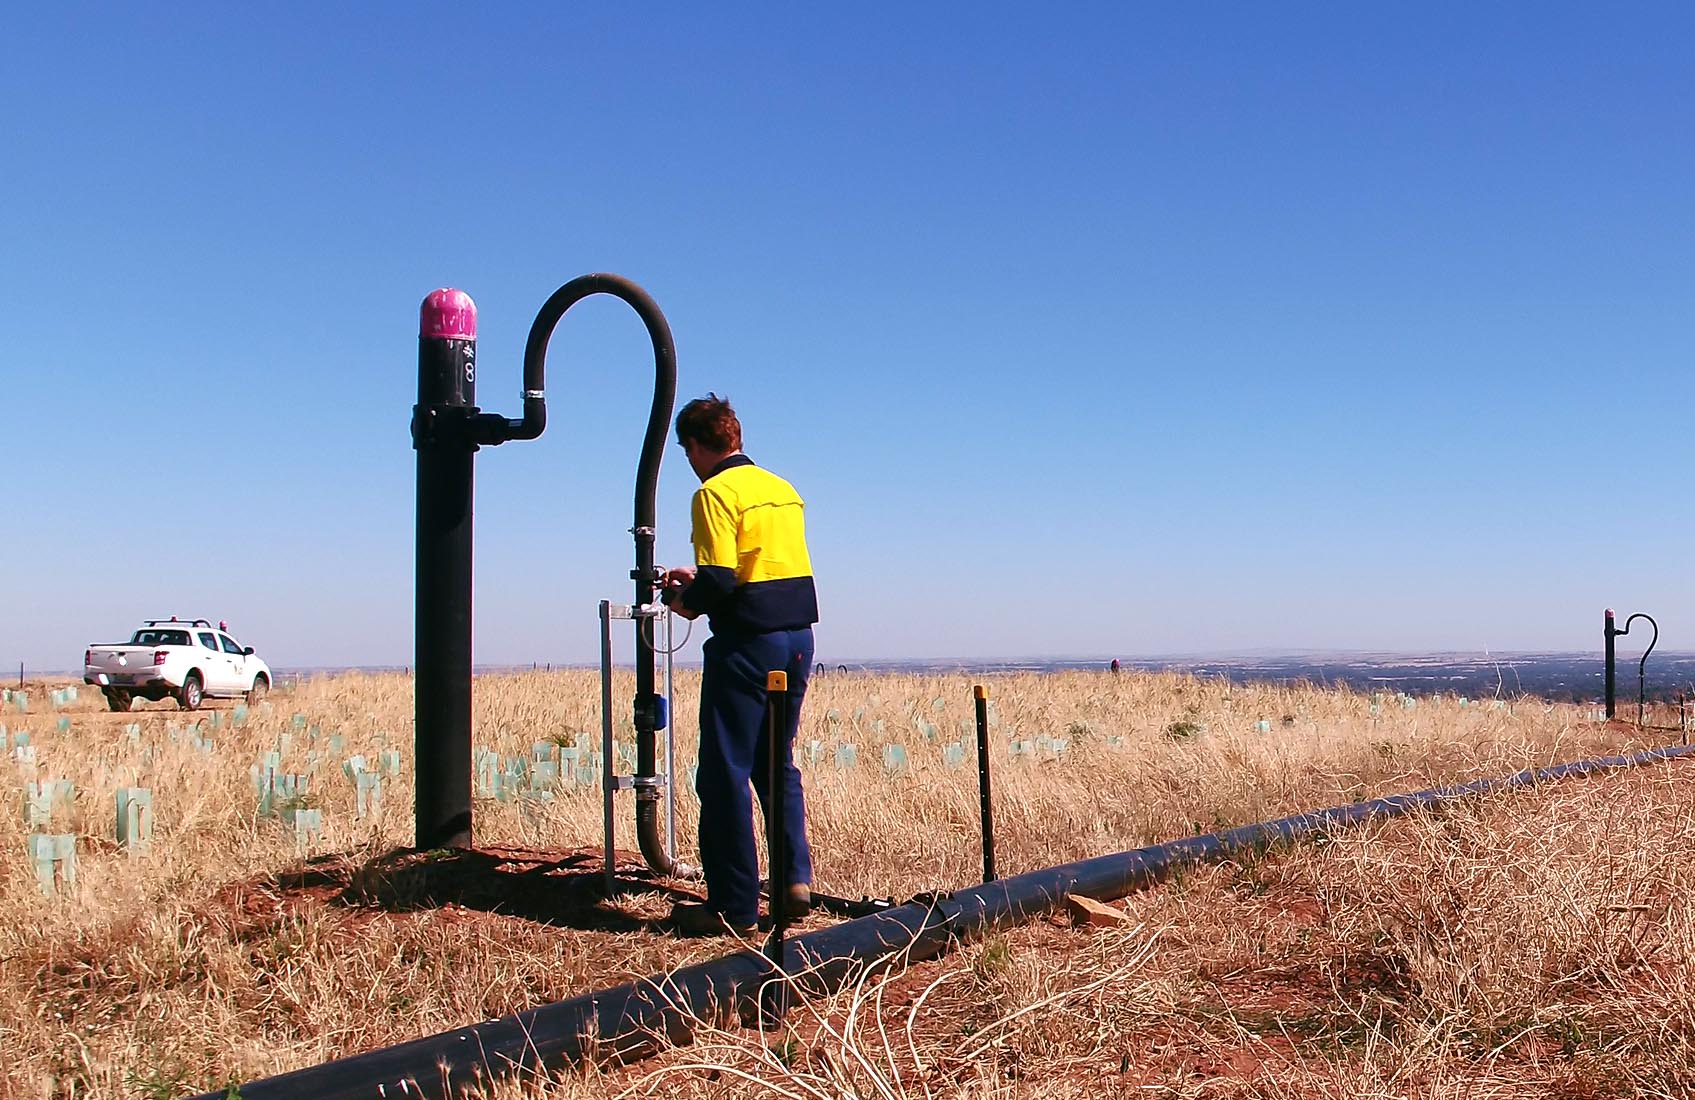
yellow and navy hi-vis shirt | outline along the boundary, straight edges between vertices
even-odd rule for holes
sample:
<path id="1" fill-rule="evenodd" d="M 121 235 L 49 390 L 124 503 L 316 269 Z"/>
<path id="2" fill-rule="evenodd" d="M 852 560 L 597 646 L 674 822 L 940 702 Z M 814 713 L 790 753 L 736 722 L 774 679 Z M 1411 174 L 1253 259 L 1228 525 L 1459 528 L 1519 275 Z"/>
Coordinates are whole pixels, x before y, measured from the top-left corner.
<path id="1" fill-rule="evenodd" d="M 714 633 L 755 633 L 807 627 L 818 620 L 816 595 L 804 532 L 804 503 L 792 485 L 737 453 L 717 465 L 694 495 L 692 506 L 692 536 L 697 566 L 696 580 L 681 595 L 683 607 L 708 614 Z"/>

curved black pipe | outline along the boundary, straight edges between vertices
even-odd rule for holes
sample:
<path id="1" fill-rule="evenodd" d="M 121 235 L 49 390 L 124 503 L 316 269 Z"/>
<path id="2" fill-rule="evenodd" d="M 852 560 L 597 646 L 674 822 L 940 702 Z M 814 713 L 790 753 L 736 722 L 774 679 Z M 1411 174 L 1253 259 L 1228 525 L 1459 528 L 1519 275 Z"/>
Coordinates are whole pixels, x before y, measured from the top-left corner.
<path id="1" fill-rule="evenodd" d="M 543 1071 L 587 1059 L 634 1059 L 652 1053 L 662 1042 L 688 1042 L 696 1019 L 713 1020 L 748 1007 L 774 972 L 769 960 L 750 950 L 490 1021 L 241 1085 L 242 1100 L 364 1100 L 384 1096 L 449 1098 L 466 1085 L 520 1071 Z M 1695 752 L 1695 747 L 1668 747 L 1631 755 L 1588 760 L 1322 810 L 1034 871 L 964 890 L 930 904 L 910 903 L 786 941 L 783 964 L 798 990 L 812 995 L 837 989 L 867 968 L 899 957 L 918 961 L 942 954 L 959 938 L 1014 924 L 1056 909 L 1068 893 L 1109 900 L 1156 883 L 1177 867 L 1334 830 L 1505 789 L 1655 763 Z"/>
<path id="2" fill-rule="evenodd" d="M 1641 656 L 1639 662 L 1639 681 L 1637 725 L 1641 727 L 1645 718 L 1645 663 L 1657 644 L 1658 634 L 1657 622 L 1648 613 L 1634 613 L 1626 619 L 1624 628 L 1616 633 L 1628 634 L 1632 622 L 1639 618 L 1647 620 L 1653 630 L 1653 636 Z"/>
<path id="3" fill-rule="evenodd" d="M 545 427 L 545 362 L 548 343 L 560 319 L 576 303 L 595 294 L 609 294 L 629 304 L 641 319 L 652 342 L 655 365 L 655 387 L 636 477 L 632 534 L 635 542 L 635 605 L 640 608 L 652 606 L 659 575 L 654 562 L 657 482 L 676 388 L 676 358 L 671 328 L 654 299 L 635 282 L 616 274 L 596 273 L 579 276 L 559 288 L 544 302 L 529 331 L 524 354 L 524 417 L 519 421 L 497 416 L 478 418 L 492 441 L 536 438 Z M 656 781 L 657 759 L 655 730 L 660 727 L 658 697 L 655 691 L 655 653 L 651 632 L 638 620 L 636 634 L 634 722 L 637 741 L 635 788 L 637 803 L 637 836 L 645 862 L 659 874 L 672 875 L 678 871 L 666 850 L 659 815 L 661 790 Z"/>

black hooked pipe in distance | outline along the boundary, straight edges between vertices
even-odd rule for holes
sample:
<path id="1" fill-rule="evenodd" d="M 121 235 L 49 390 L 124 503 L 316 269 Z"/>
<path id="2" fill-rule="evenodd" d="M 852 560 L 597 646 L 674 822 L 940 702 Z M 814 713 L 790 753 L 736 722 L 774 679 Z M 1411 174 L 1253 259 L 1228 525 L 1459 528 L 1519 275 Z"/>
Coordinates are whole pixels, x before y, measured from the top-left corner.
<path id="1" fill-rule="evenodd" d="M 1640 728 L 1645 722 L 1645 663 L 1657 644 L 1658 633 L 1657 622 L 1647 613 L 1635 613 L 1627 618 L 1624 628 L 1617 633 L 1628 634 L 1632 623 L 1639 618 L 1647 621 L 1653 630 L 1652 638 L 1639 659 L 1637 724 Z"/>
<path id="2" fill-rule="evenodd" d="M 675 395 L 676 359 L 672 334 L 665 317 L 651 296 L 635 283 L 618 275 L 598 273 L 581 276 L 560 287 L 542 306 L 530 330 L 524 356 L 526 424 L 529 420 L 531 392 L 536 395 L 538 416 L 547 345 L 557 323 L 574 304 L 594 294 L 609 294 L 632 306 L 646 327 L 654 352 L 655 384 L 649 418 L 638 464 L 634 500 L 635 568 L 629 573 L 635 584 L 635 606 L 651 607 L 660 576 L 654 561 L 657 480 Z M 660 699 L 655 690 L 655 652 L 652 634 L 638 619 L 636 632 L 636 692 L 632 711 L 637 741 L 635 786 L 639 847 L 648 866 L 662 874 L 674 874 L 676 869 L 666 849 L 660 826 L 661 789 L 657 781 L 656 729 L 663 728 Z"/>
<path id="3" fill-rule="evenodd" d="M 1629 635 L 1632 622 L 1638 619 L 1646 619 L 1654 633 L 1639 660 L 1637 726 L 1643 726 L 1645 719 L 1645 664 L 1657 644 L 1658 634 L 1657 622 L 1647 613 L 1634 613 L 1627 617 L 1623 628 L 1616 627 L 1612 609 L 1606 609 L 1604 623 L 1605 661 L 1605 716 L 1610 720 L 1615 716 L 1616 702 L 1616 678 L 1615 637 Z"/>

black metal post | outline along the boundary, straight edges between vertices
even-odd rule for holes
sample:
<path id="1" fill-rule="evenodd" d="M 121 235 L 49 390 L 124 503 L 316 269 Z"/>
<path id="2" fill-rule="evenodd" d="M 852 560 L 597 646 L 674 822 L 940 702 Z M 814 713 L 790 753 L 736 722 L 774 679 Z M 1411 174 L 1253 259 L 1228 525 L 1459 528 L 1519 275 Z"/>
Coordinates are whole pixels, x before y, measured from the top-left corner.
<path id="1" fill-rule="evenodd" d="M 787 866 L 788 854 L 784 824 L 786 775 L 785 758 L 788 701 L 786 672 L 774 670 L 767 673 L 766 731 L 768 744 L 769 797 L 766 805 L 771 919 L 772 926 L 765 953 L 775 973 L 762 991 L 761 1010 L 767 1026 L 773 1026 L 784 1018 L 788 1002 L 787 978 L 784 964 L 784 939 L 788 922 L 787 901 L 789 878 Z"/>
<path id="2" fill-rule="evenodd" d="M 990 772 L 990 760 L 988 738 L 988 689 L 983 685 L 975 685 L 974 690 L 980 796 L 980 818 L 982 841 L 984 883 L 988 883 L 996 880 Z"/>
<path id="3" fill-rule="evenodd" d="M 1617 633 L 1614 611 L 1609 608 L 1604 612 L 1604 664 L 1605 718 L 1610 721 L 1615 717 L 1616 695 L 1615 637 Z"/>
<path id="4" fill-rule="evenodd" d="M 615 773 L 613 767 L 615 756 L 613 733 L 614 723 L 612 705 L 612 645 L 610 621 L 610 601 L 602 600 L 598 605 L 600 632 L 602 743 L 602 775 L 604 858 L 604 885 L 607 898 L 611 898 L 617 895 L 614 814 Z"/>
<path id="5" fill-rule="evenodd" d="M 476 310 L 470 296 L 455 290 L 435 290 L 422 302 L 419 341 L 419 389 L 411 428 L 417 461 L 415 653 L 415 845 L 421 849 L 472 845 L 471 728 L 473 491 L 475 443 L 468 424 L 476 413 Z"/>

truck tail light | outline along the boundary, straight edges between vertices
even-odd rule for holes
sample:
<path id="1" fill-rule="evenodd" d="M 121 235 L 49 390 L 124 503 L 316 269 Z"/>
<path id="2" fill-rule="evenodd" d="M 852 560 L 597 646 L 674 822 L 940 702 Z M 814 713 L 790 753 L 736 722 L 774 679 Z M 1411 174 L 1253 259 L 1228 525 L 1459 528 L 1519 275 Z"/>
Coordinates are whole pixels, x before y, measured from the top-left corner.
<path id="1" fill-rule="evenodd" d="M 85 666 L 92 664 L 92 651 L 91 648 L 85 650 L 85 656 L 84 660 Z"/>
<path id="2" fill-rule="evenodd" d="M 153 665 L 160 666 L 165 664 L 167 659 L 167 651 L 163 649 L 155 650 L 153 657 Z"/>

